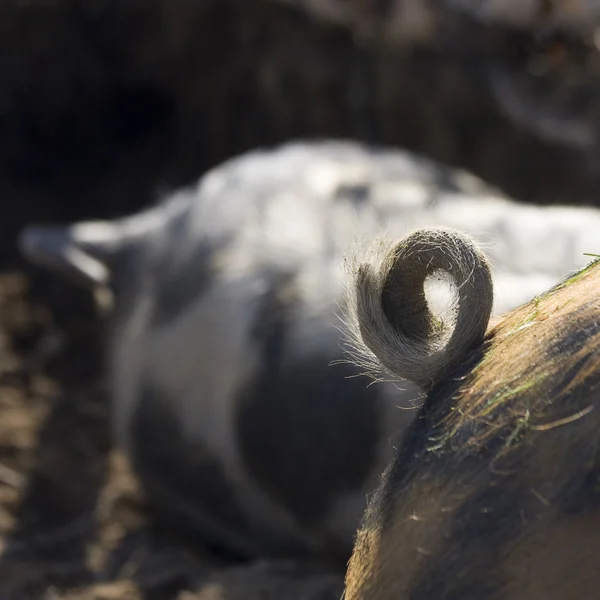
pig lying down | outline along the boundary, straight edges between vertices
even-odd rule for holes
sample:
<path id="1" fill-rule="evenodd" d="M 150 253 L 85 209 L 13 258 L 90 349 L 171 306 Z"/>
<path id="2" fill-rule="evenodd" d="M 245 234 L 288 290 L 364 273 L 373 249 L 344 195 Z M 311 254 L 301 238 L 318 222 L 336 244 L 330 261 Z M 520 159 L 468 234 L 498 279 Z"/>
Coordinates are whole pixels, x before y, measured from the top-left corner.
<path id="1" fill-rule="evenodd" d="M 21 234 L 20 247 L 31 260 L 73 276 L 97 289 L 109 290 L 113 301 L 107 328 L 107 360 L 112 392 L 112 416 L 116 440 L 126 452 L 155 506 L 204 540 L 244 556 L 287 556 L 317 554 L 347 560 L 366 501 L 420 403 L 420 381 L 383 382 L 372 386 L 345 357 L 338 328 L 344 293 L 344 256 L 359 242 L 383 233 L 398 239 L 416 228 L 440 226 L 462 229 L 486 249 L 495 283 L 494 315 L 526 301 L 587 261 L 583 253 L 593 248 L 600 229 L 600 212 L 594 209 L 540 208 L 515 204 L 470 175 L 403 152 L 331 141 L 288 144 L 273 150 L 254 151 L 210 171 L 194 185 L 177 191 L 142 213 L 111 222 L 87 222 L 65 227 L 29 227 Z M 445 298 L 434 285 L 430 294 L 432 301 Z"/>
<path id="2" fill-rule="evenodd" d="M 414 271 L 408 271 L 396 246 L 377 245 L 376 257 L 356 264 L 349 291 L 348 324 L 355 358 L 399 377 L 408 377 L 422 385 L 428 395 L 384 474 L 383 481 L 369 503 L 347 572 L 345 600 L 566 600 L 599 597 L 600 584 L 600 259 L 502 318 L 470 352 L 436 370 L 439 338 L 448 335 L 433 319 L 416 290 Z M 475 274 L 465 297 L 488 298 L 489 282 Z M 487 302 L 480 301 L 478 309 L 471 308 L 472 327 L 481 333 L 489 315 Z M 413 361 L 415 338 L 421 346 L 421 371 Z M 445 252 L 446 259 L 465 265 L 465 257 Z M 460 334 L 460 305 L 453 337 Z M 428 267 L 428 257 L 423 253 L 418 262 Z"/>

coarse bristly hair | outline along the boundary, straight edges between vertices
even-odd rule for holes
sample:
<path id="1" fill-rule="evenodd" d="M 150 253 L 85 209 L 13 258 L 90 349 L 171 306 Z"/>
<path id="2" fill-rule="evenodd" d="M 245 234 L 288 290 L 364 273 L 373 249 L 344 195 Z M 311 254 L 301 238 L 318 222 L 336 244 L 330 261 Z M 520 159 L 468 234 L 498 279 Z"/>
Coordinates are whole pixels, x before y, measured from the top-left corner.
<path id="1" fill-rule="evenodd" d="M 424 228 L 414 231 L 395 243 L 381 238 L 372 243 L 362 255 L 356 250 L 345 259 L 346 291 L 342 319 L 345 351 L 353 363 L 367 370 L 371 377 L 386 370 L 393 376 L 409 380 L 424 388 L 431 386 L 472 347 L 483 339 L 490 319 L 493 302 L 493 286 L 490 265 L 485 255 L 467 234 L 448 228 Z M 425 289 L 426 279 L 440 271 L 448 275 L 457 292 L 455 306 L 443 317 L 434 314 L 428 304 Z"/>

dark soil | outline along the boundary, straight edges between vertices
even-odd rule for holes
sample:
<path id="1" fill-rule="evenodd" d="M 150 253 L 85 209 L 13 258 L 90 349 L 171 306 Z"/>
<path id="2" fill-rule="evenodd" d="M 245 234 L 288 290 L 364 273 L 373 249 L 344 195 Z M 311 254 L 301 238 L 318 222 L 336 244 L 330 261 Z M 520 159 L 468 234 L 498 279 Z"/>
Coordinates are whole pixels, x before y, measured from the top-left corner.
<path id="1" fill-rule="evenodd" d="M 196 547 L 191 548 L 173 534 L 157 525 L 145 506 L 145 499 L 123 456 L 111 450 L 106 389 L 102 378 L 101 323 L 88 293 L 16 261 L 8 261 L 0 269 L 0 493 L 0 598 L 8 600 L 121 600 L 142 598 L 153 600 L 338 600 L 341 593 L 341 574 L 331 574 L 312 566 L 283 563 L 231 564 Z"/>
<path id="2" fill-rule="evenodd" d="M 442 28 L 426 43 L 416 48 L 359 42 L 349 28 L 328 24 L 279 3 L 260 0 L 6 0 L 0 3 L 0 488 L 0 599 L 184 598 L 187 589 L 203 600 L 339 600 L 339 578 L 292 564 L 225 565 L 197 549 L 194 554 L 151 521 L 141 493 L 122 458 L 111 451 L 100 341 L 101 326 L 89 294 L 23 263 L 16 255 L 14 240 L 19 228 L 30 222 L 104 218 L 129 213 L 151 201 L 160 187 L 190 183 L 208 168 L 245 150 L 297 138 L 343 137 L 402 146 L 469 169 L 517 197 L 534 202 L 598 203 L 600 196 L 600 51 L 592 44 L 575 39 L 557 40 L 445 15 Z M 589 143 L 543 130 L 527 115 L 548 112 L 589 133 Z M 517 117 L 501 106 L 490 82 L 499 71 L 527 102 Z M 533 66 L 543 63 L 542 75 L 531 75 Z"/>

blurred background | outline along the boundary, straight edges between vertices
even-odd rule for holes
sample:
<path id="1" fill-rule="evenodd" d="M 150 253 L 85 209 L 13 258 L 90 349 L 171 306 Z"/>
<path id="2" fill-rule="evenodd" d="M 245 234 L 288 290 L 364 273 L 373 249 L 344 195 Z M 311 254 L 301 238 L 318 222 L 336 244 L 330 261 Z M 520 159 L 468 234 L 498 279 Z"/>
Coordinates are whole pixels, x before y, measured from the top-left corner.
<path id="1" fill-rule="evenodd" d="M 5 0 L 0 7 L 0 191 L 4 243 L 10 245 L 13 228 L 32 218 L 70 220 L 90 216 L 116 216 L 145 204 L 159 185 L 174 186 L 194 180 L 209 167 L 245 150 L 298 137 L 346 137 L 404 147 L 471 170 L 519 199 L 543 203 L 596 203 L 600 181 L 600 165 L 597 159 L 600 124 L 599 80 L 600 6 L 591 0 L 110 0 Z"/>
<path id="2" fill-rule="evenodd" d="M 88 294 L 23 263 L 15 249 L 15 235 L 25 223 L 116 217 L 155 201 L 159 191 L 192 182 L 209 168 L 247 150 L 299 138 L 340 137 L 400 147 L 467 169 L 516 198 L 533 203 L 600 204 L 600 2 L 589 0 L 4 0 L 0 5 L 0 415 L 0 598 L 133 597 L 177 597 L 184 560 L 150 548 L 135 484 L 108 457 L 109 439 L 98 341 L 100 328 Z M 135 557 L 136 586 L 107 591 L 98 585 L 114 580 Z"/>

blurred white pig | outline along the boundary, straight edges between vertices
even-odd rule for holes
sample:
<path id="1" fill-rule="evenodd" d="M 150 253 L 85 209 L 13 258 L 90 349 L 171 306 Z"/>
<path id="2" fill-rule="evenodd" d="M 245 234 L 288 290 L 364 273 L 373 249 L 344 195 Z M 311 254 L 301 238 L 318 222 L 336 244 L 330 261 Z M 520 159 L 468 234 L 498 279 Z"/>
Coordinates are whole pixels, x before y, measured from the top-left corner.
<path id="1" fill-rule="evenodd" d="M 420 402 L 420 390 L 407 381 L 371 383 L 344 359 L 338 320 L 344 291 L 344 257 L 357 249 L 356 242 L 384 235 L 395 239 L 418 227 L 448 226 L 470 234 L 490 257 L 495 287 L 494 315 L 527 301 L 590 260 L 584 253 L 597 251 L 600 240 L 600 211 L 592 208 L 536 207 L 515 203 L 471 175 L 401 151 L 341 141 L 291 142 L 275 149 L 253 151 L 213 169 L 192 186 L 176 191 L 148 210 L 123 219 L 62 226 L 30 226 L 23 231 L 19 241 L 22 252 L 33 261 L 76 276 L 93 287 L 111 291 L 113 302 L 107 332 L 107 355 L 112 394 L 112 415 L 116 440 L 124 448 L 155 506 L 202 540 L 243 556 L 322 555 L 346 562 L 368 497 Z"/>

